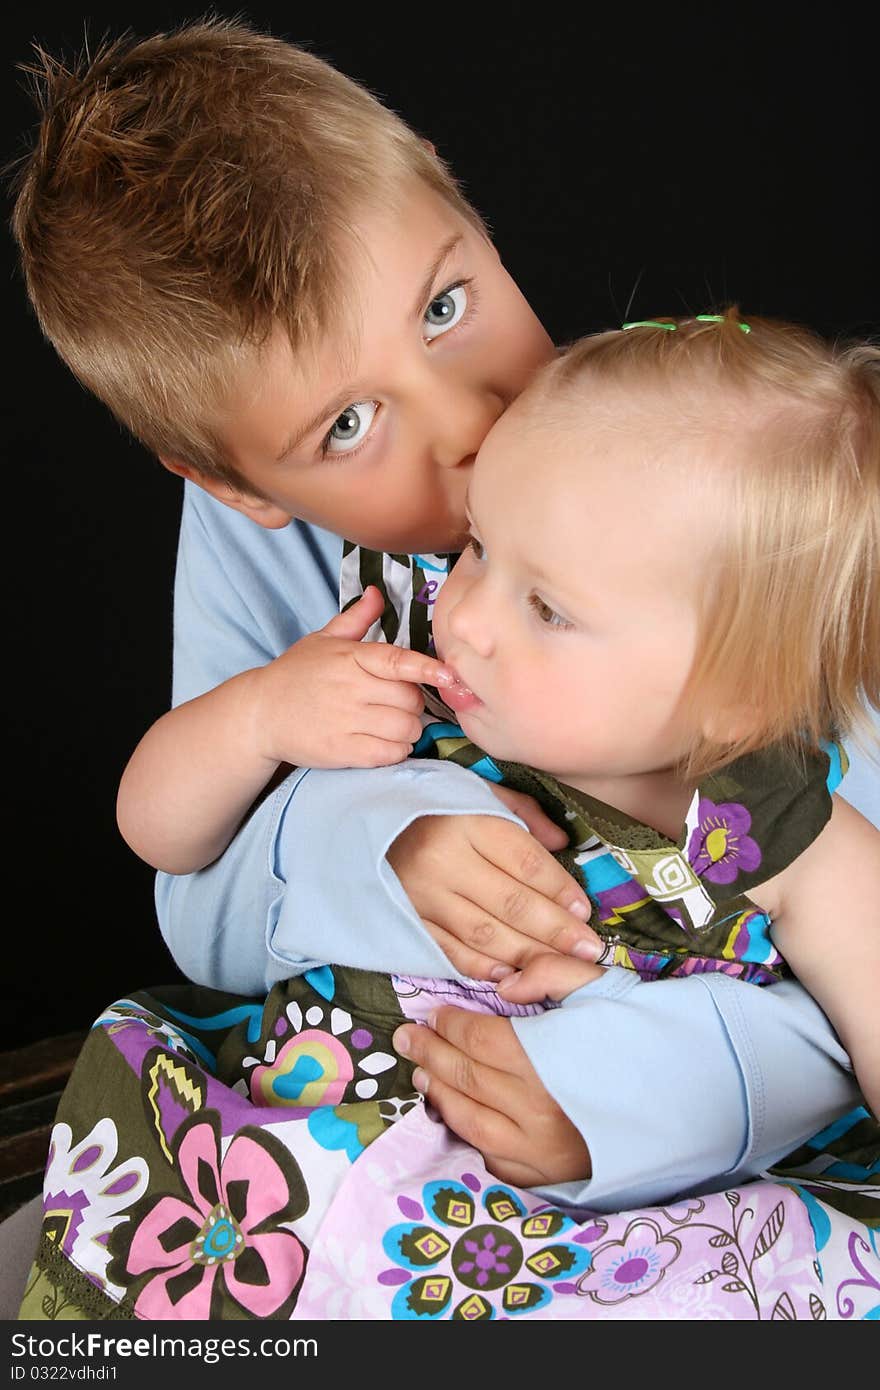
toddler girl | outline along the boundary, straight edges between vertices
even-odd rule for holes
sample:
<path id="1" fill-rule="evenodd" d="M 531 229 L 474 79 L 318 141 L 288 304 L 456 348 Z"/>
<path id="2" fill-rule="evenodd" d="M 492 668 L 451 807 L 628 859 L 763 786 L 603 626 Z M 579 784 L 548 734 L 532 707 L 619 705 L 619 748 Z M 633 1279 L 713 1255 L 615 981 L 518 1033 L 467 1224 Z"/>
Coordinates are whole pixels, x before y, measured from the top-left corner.
<path id="1" fill-rule="evenodd" d="M 603 963 L 629 965 L 651 976 L 717 967 L 768 984 L 789 964 L 831 1018 L 849 1052 L 874 1114 L 880 1105 L 880 1035 L 878 1031 L 880 832 L 833 791 L 843 771 L 837 739 L 870 728 L 864 707 L 880 698 L 880 350 L 870 346 L 833 349 L 792 325 L 739 317 L 730 309 L 725 315 L 648 321 L 583 339 L 543 371 L 490 432 L 479 453 L 469 491 L 470 545 L 436 594 L 432 625 L 437 653 L 456 678 L 440 695 L 472 746 L 447 724 L 429 725 L 422 743 L 532 792 L 570 829 L 572 863 L 593 900 L 592 924 L 605 940 Z M 547 954 L 502 981 L 499 992 L 512 1002 L 562 997 L 581 983 L 584 967 L 569 957 Z"/>

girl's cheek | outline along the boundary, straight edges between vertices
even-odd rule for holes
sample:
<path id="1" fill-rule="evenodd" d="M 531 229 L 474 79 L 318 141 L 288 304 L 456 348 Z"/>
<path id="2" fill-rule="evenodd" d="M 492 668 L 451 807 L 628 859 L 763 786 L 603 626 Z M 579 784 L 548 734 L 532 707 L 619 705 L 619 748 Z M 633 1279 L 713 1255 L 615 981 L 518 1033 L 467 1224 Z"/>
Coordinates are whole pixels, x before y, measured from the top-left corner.
<path id="1" fill-rule="evenodd" d="M 445 620 L 446 606 L 443 601 L 443 589 L 434 607 L 432 617 L 432 630 L 435 648 L 445 650 L 446 626 Z"/>
<path id="2" fill-rule="evenodd" d="M 441 587 L 433 607 L 433 622 L 435 633 L 439 625 L 445 626 L 446 617 L 451 608 L 458 599 L 462 585 L 462 577 L 461 568 L 464 556 L 456 562 L 451 572 Z"/>

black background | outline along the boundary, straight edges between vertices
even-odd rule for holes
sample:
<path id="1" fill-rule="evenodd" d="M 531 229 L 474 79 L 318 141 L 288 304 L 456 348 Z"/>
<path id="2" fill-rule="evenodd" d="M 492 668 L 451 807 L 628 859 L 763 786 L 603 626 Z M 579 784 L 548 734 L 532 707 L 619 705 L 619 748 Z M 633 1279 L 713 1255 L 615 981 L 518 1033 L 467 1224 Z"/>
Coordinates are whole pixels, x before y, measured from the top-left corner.
<path id="1" fill-rule="evenodd" d="M 763 19 L 745 20 L 740 8 L 669 7 L 647 22 L 626 6 L 564 15 L 561 7 L 356 6 L 293 4 L 220 10 L 309 47 L 367 85 L 436 145 L 490 224 L 508 267 L 558 343 L 633 316 L 706 310 L 735 299 L 744 310 L 794 318 L 830 335 L 880 331 L 877 265 L 876 168 L 868 154 L 870 40 L 851 7 Z M 167 706 L 170 688 L 171 595 L 180 487 L 83 392 L 41 339 L 25 300 L 9 234 L 2 239 L 7 583 L 7 747 L 12 751 L 3 964 L 2 1047 L 83 1027 L 116 995 L 178 977 L 155 924 L 151 873 L 126 849 L 114 827 L 115 788 L 128 755 L 144 728 Z M 65 5 L 62 12 L 38 3 L 4 22 L 3 159 L 15 157 L 35 116 L 15 66 L 28 58 L 30 39 L 67 56 L 107 32 L 150 33 L 203 13 L 183 5 Z"/>

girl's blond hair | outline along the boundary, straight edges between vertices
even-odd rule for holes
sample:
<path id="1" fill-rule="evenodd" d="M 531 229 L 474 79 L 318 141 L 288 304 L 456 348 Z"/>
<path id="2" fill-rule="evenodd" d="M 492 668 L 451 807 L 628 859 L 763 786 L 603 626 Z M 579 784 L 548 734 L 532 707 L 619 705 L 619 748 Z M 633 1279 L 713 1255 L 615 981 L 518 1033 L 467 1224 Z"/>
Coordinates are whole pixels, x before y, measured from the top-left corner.
<path id="1" fill-rule="evenodd" d="M 621 388 L 638 408 L 662 408 L 671 442 L 679 429 L 700 436 L 710 447 L 698 451 L 702 462 L 721 432 L 734 439 L 734 468 L 725 472 L 717 503 L 723 509 L 719 552 L 704 590 L 696 655 L 684 695 L 702 728 L 711 728 L 713 710 L 740 711 L 740 728 L 726 737 L 698 736 L 683 769 L 696 778 L 743 754 L 771 745 L 788 746 L 794 753 L 847 733 L 875 740 L 866 705 L 880 706 L 880 348 L 869 343 L 828 343 L 803 327 L 750 315 L 745 325 L 735 305 L 718 316 L 662 319 L 581 339 L 546 369 L 536 387 L 547 401 L 565 399 L 576 407 L 586 384 Z"/>
<path id="2" fill-rule="evenodd" d="M 312 53 L 233 21 L 209 19 L 139 40 L 127 37 L 105 44 L 70 68 L 40 50 L 30 72 L 41 114 L 32 149 L 18 168 L 13 226 L 27 289 L 43 331 L 75 375 L 154 453 L 191 465 L 206 475 L 236 478 L 219 438 L 218 420 L 241 363 L 250 362 L 277 325 L 285 332 L 295 353 L 340 328 L 347 308 L 347 265 L 352 257 L 353 219 L 395 205 L 415 178 L 485 233 L 443 160 L 396 115 L 366 90 Z"/>

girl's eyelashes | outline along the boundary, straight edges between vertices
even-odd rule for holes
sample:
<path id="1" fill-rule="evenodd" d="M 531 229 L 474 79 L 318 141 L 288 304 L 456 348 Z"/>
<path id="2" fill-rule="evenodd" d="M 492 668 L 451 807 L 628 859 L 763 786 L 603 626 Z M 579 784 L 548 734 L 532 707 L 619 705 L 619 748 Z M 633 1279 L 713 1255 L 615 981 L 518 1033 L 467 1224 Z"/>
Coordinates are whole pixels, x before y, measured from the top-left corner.
<path id="1" fill-rule="evenodd" d="M 426 341 L 430 342 L 469 322 L 476 312 L 478 297 L 477 286 L 472 278 L 465 278 L 454 283 L 432 298 L 423 315 Z M 369 436 L 380 404 L 377 400 L 352 402 L 341 412 L 321 441 L 318 454 L 322 460 L 330 456 L 350 456 L 358 452 Z M 366 420 L 362 419 L 360 412 L 366 412 Z"/>
<path id="2" fill-rule="evenodd" d="M 533 592 L 528 595 L 528 606 L 542 625 L 557 631 L 572 630 L 575 624 L 560 614 L 548 604 L 537 594 Z M 484 545 L 472 532 L 466 540 L 466 547 L 471 553 L 477 562 L 482 562 L 486 557 L 486 550 Z"/>
<path id="3" fill-rule="evenodd" d="M 568 630 L 573 628 L 574 624 L 562 616 L 551 607 L 536 593 L 532 593 L 529 597 L 529 606 L 543 625 L 558 630 Z"/>

